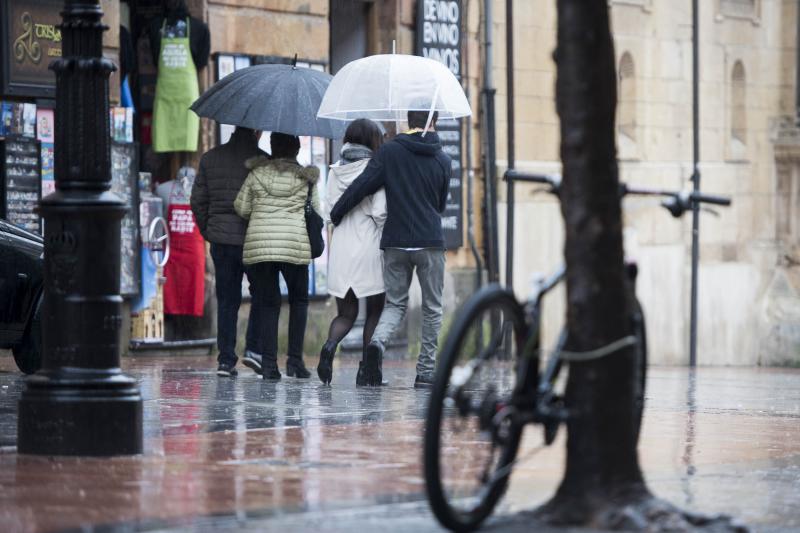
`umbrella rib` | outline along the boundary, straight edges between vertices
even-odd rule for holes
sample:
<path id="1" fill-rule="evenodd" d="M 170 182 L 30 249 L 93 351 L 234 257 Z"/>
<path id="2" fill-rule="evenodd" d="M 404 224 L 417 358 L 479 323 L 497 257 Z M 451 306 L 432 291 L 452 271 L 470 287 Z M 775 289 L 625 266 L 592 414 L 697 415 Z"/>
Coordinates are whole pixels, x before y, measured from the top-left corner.
<path id="1" fill-rule="evenodd" d="M 246 106 L 239 114 L 235 121 L 243 123 L 240 125 L 247 126 L 244 123 L 248 114 L 253 105 L 253 97 L 249 95 L 257 90 L 257 86 L 251 82 L 249 83 L 242 83 L 241 87 L 238 88 L 229 95 L 226 101 L 237 100 L 241 99 L 242 102 L 246 102 Z M 254 73 L 248 77 L 255 77 Z M 244 82 L 248 80 L 241 80 Z"/>
<path id="2" fill-rule="evenodd" d="M 352 74 L 355 69 L 353 68 L 352 68 L 347 71 L 347 76 L 344 81 L 343 87 L 349 87 L 349 81 Z M 334 108 L 335 110 L 340 109 L 339 106 L 343 97 L 345 93 L 345 91 L 340 91 L 339 98 L 338 96 L 336 107 Z M 347 113 L 346 111 L 345 114 Z"/>

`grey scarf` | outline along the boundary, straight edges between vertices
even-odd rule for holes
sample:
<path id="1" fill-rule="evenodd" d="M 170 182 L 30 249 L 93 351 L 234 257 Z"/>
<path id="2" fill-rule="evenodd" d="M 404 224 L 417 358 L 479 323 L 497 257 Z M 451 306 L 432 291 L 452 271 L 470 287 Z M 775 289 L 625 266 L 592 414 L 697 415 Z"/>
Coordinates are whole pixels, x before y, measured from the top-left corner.
<path id="1" fill-rule="evenodd" d="M 341 159 L 340 164 L 347 164 L 372 157 L 372 150 L 363 145 L 354 143 L 345 143 L 340 152 Z"/>

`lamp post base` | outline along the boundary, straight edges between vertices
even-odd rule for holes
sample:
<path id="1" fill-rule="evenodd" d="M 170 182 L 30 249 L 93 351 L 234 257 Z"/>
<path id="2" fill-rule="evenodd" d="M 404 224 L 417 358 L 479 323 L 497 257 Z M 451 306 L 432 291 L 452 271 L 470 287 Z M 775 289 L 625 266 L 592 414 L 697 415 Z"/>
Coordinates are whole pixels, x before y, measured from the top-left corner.
<path id="1" fill-rule="evenodd" d="M 29 377 L 19 403 L 18 434 L 18 452 L 22 454 L 51 455 L 102 456 L 140 454 L 143 448 L 142 421 L 142 399 L 134 379 L 124 375 L 118 370 L 109 372 L 64 371 L 51 375 L 42 373 Z"/>

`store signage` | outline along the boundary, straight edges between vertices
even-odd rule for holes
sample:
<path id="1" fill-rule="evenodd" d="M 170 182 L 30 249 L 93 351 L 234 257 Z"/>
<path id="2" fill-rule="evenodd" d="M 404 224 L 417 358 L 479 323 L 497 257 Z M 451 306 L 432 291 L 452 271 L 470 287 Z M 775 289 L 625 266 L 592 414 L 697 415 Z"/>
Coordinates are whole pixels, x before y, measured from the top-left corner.
<path id="1" fill-rule="evenodd" d="M 63 7 L 63 2 L 59 0 L 0 0 L 0 39 L 2 43 L 2 56 L 0 60 L 2 64 L 2 93 L 6 96 L 37 97 L 55 95 L 55 75 L 48 67 L 53 60 L 62 56 L 62 37 L 60 28 L 61 18 L 60 12 Z"/>
<path id="2" fill-rule="evenodd" d="M 418 0 L 416 28 L 416 53 L 442 63 L 449 68 L 457 78 L 461 79 L 461 46 L 462 2 L 458 0 Z M 440 119 L 437 128 L 443 150 L 452 158 L 450 191 L 445 212 L 442 217 L 442 225 L 444 232 L 446 247 L 451 250 L 463 246 L 463 170 L 461 120 L 444 121 Z"/>
<path id="3" fill-rule="evenodd" d="M 437 60 L 447 66 L 456 76 L 460 77 L 461 49 L 461 0 L 419 0 L 417 16 L 417 54 Z"/>

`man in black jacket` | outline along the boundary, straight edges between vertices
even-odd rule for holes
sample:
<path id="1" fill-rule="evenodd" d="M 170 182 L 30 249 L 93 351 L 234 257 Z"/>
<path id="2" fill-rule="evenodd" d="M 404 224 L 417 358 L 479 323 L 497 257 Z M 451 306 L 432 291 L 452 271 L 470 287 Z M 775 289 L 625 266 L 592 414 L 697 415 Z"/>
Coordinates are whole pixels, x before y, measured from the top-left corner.
<path id="1" fill-rule="evenodd" d="M 255 156 L 268 156 L 257 147 L 261 132 L 239 127 L 235 130 L 228 143 L 214 148 L 205 153 L 200 160 L 199 169 L 192 191 L 190 201 L 197 225 L 204 238 L 210 242 L 210 251 L 214 263 L 216 276 L 218 365 L 217 376 L 236 376 L 235 366 L 238 359 L 235 352 L 238 313 L 241 302 L 244 269 L 242 261 L 243 247 L 247 225 L 246 221 L 239 217 L 234 209 L 233 203 L 249 172 L 245 165 L 246 160 Z M 242 362 L 257 373 L 261 372 L 260 355 L 247 353 Z M 254 335 L 249 326 L 256 321 L 249 320 L 247 334 L 249 340 Z"/>
<path id="2" fill-rule="evenodd" d="M 384 251 L 384 280 L 387 298 L 387 304 L 361 363 L 357 377 L 357 385 L 382 385 L 382 358 L 387 343 L 404 318 L 407 309 L 409 288 L 415 269 L 421 286 L 423 319 L 415 387 L 430 387 L 432 383 L 438 340 L 442 319 L 442 294 L 444 282 L 445 249 L 441 218 L 447 202 L 451 172 L 451 159 L 442 150 L 438 136 L 434 131 L 438 113 L 433 113 L 429 131 L 423 133 L 429 112 L 419 111 L 408 111 L 409 131 L 384 144 L 371 160 L 361 175 L 344 193 L 331 211 L 331 220 L 337 226 L 345 215 L 366 197 L 384 187 L 386 196 L 388 213 L 381 240 L 381 247 Z"/>

